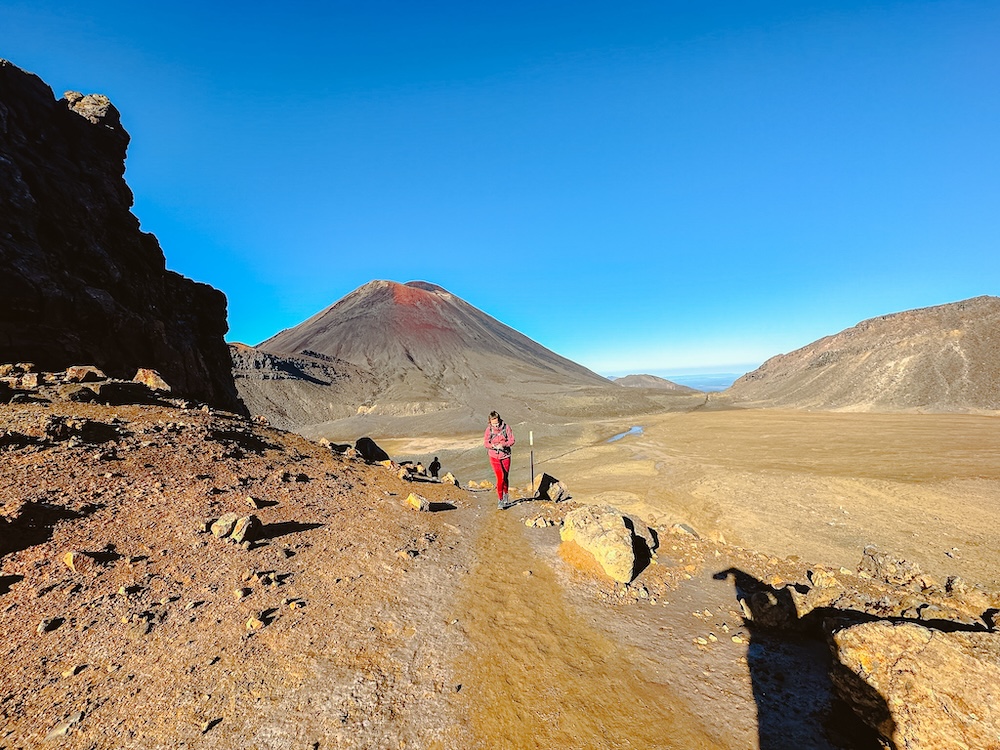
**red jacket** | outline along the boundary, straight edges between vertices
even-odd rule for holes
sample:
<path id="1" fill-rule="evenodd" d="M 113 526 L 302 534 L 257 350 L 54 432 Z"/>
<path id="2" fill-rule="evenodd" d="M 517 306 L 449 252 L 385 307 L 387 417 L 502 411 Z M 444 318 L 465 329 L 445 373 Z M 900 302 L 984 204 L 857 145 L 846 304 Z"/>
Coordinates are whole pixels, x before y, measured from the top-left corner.
<path id="1" fill-rule="evenodd" d="M 511 453 L 511 448 L 515 443 L 515 439 L 512 431 L 509 425 L 501 421 L 499 425 L 495 428 L 491 424 L 487 426 L 484 435 L 483 443 L 487 450 L 490 457 L 500 459 L 509 457 Z"/>

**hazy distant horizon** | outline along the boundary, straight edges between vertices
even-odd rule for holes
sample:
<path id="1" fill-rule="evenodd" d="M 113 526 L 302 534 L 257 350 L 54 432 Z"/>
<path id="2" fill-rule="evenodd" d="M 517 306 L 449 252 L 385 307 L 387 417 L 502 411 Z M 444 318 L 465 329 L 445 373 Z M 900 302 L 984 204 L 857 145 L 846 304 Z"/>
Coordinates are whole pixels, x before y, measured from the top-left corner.
<path id="1" fill-rule="evenodd" d="M 760 363 L 714 367 L 673 369 L 675 370 L 648 369 L 632 372 L 617 372 L 604 375 L 612 380 L 632 374 L 647 374 L 666 379 L 675 383 L 707 392 L 726 390 L 736 379 L 760 366 Z"/>

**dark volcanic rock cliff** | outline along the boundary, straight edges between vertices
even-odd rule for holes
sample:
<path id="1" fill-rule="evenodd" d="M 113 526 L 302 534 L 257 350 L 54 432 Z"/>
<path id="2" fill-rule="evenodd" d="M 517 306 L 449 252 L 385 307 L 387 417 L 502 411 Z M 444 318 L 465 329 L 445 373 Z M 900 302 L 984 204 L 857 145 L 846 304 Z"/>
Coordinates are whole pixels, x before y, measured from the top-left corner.
<path id="1" fill-rule="evenodd" d="M 133 195 L 122 177 L 129 136 L 120 124 L 119 113 L 106 97 L 69 92 L 58 102 L 44 81 L 0 59 L 0 362 L 32 361 L 42 370 L 58 370 L 73 364 L 96 364 L 111 376 L 131 378 L 139 367 L 156 368 L 178 394 L 244 412 L 235 390 L 226 342 L 226 298 L 222 292 L 166 270 L 164 256 L 154 235 L 142 232 L 131 208 Z"/>

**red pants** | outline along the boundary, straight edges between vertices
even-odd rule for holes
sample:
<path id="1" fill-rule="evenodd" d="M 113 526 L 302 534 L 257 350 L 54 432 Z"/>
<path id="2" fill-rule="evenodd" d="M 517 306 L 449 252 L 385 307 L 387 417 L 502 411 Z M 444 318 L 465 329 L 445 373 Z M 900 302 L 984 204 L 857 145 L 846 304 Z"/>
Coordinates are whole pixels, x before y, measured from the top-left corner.
<path id="1" fill-rule="evenodd" d="M 496 487 L 498 499 L 502 499 L 504 494 L 507 494 L 509 489 L 508 484 L 508 480 L 511 460 L 510 456 L 499 458 L 494 456 L 490 456 L 490 461 L 496 476 Z"/>

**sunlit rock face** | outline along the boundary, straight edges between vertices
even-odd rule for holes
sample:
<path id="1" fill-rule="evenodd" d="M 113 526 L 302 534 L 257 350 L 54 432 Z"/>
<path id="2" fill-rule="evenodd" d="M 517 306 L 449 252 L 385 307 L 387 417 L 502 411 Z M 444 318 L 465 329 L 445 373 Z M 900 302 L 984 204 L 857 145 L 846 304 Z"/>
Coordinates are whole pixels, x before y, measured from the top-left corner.
<path id="1" fill-rule="evenodd" d="M 142 232 L 131 210 L 133 196 L 123 177 L 129 136 L 121 125 L 119 112 L 104 95 L 68 92 L 59 101 L 40 78 L 0 59 L 0 362 L 32 361 L 42 370 L 56 371 L 78 363 L 94 364 L 111 376 L 131 378 L 139 367 L 156 369 L 178 394 L 237 411 L 244 411 L 235 391 L 227 345 L 226 297 L 220 291 L 166 270 L 164 256 L 154 235 Z"/>

